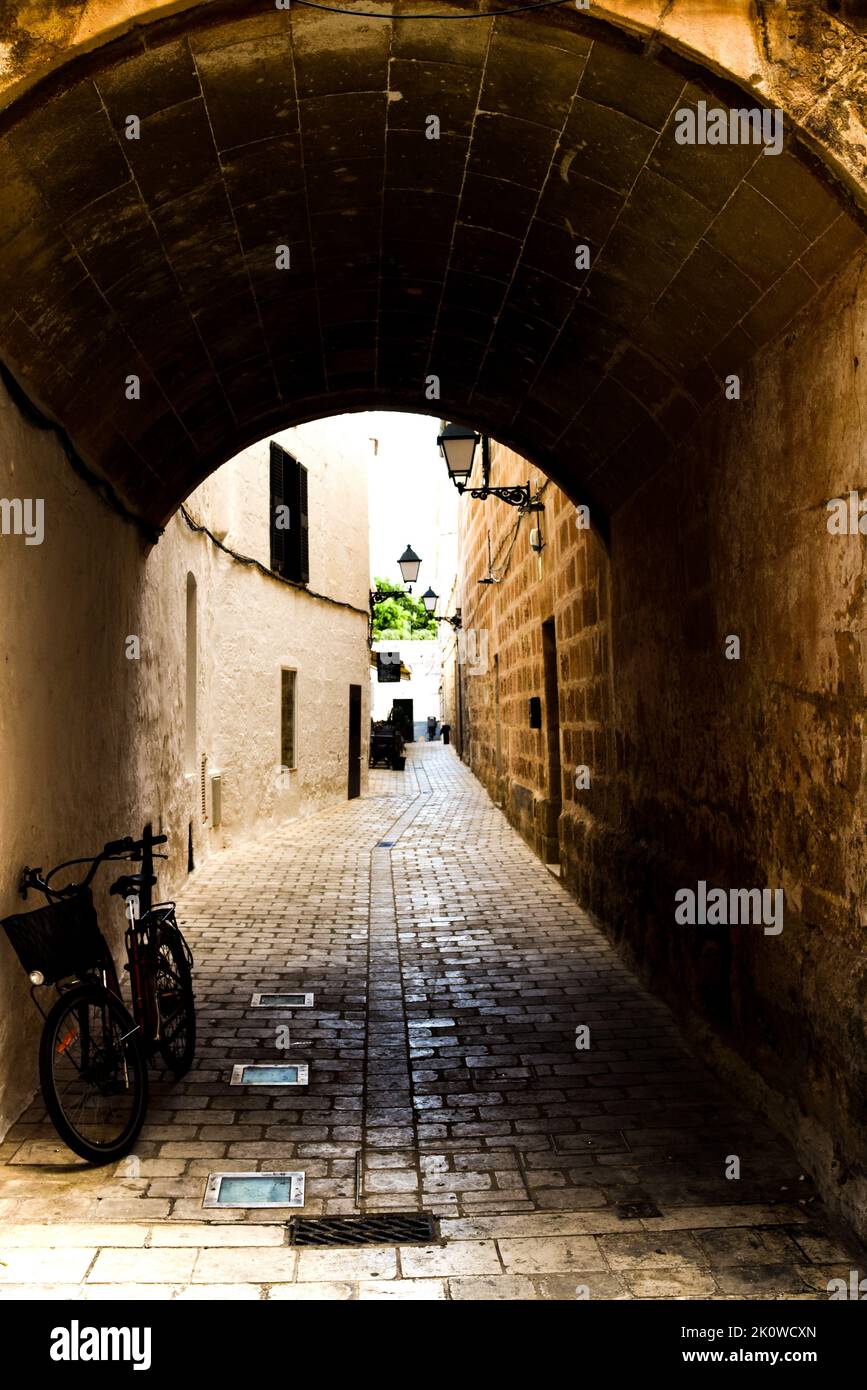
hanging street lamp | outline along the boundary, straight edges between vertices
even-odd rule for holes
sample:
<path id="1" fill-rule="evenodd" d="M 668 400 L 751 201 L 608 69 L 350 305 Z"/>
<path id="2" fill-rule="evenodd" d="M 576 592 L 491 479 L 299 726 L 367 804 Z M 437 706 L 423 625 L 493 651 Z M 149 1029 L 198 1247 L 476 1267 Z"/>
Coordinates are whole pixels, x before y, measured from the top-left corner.
<path id="1" fill-rule="evenodd" d="M 407 587 L 407 591 L 411 593 L 411 585 L 417 581 L 419 569 L 422 562 L 409 544 L 397 562 L 404 583 Z M 395 589 L 378 589 L 370 591 L 370 601 L 371 611 L 375 604 L 402 592 Z"/>
<path id="2" fill-rule="evenodd" d="M 490 482 L 491 459 L 489 437 L 457 424 L 447 423 L 437 441 L 447 465 L 450 478 L 462 495 L 467 490 L 474 463 L 476 447 L 481 439 L 483 476 L 481 488 L 468 489 L 472 498 L 482 500 L 492 496 L 523 510 L 543 510 L 538 494 L 533 494 L 529 483 L 507 487 L 491 487 Z"/>
<path id="3" fill-rule="evenodd" d="M 417 581 L 421 561 L 408 543 L 406 549 L 399 559 L 398 563 L 404 583 L 409 587 Z"/>
<path id="4" fill-rule="evenodd" d="M 437 441 L 447 465 L 450 478 L 460 491 L 464 489 L 472 473 L 476 449 L 481 437 L 474 431 L 453 423 L 447 423 Z"/>
<path id="5" fill-rule="evenodd" d="M 455 615 L 451 617 L 436 615 L 435 610 L 439 597 L 430 586 L 427 591 L 422 595 L 422 601 L 427 612 L 438 622 L 446 622 L 452 625 L 455 630 L 461 629 L 461 614 L 459 608 Z"/>
<path id="6" fill-rule="evenodd" d="M 397 561 L 403 581 L 407 588 L 407 592 L 411 593 L 411 587 L 417 580 L 421 563 L 421 559 L 408 544 L 404 552 Z M 373 625 L 375 614 L 375 605 L 392 597 L 398 596 L 405 591 L 397 589 L 371 589 L 369 593 L 369 606 L 370 612 L 368 641 L 372 645 L 373 637 Z"/>

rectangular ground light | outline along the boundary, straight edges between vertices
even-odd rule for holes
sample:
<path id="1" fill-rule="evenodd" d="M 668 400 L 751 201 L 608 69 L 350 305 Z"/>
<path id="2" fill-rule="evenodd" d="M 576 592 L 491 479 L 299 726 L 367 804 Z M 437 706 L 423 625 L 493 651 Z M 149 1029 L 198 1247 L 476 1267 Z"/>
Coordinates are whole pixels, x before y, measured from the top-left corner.
<path id="1" fill-rule="evenodd" d="M 257 1208 L 304 1207 L 305 1176 L 303 1172 L 282 1171 L 278 1172 L 220 1172 L 210 1174 L 203 1203 L 204 1208 Z"/>
<path id="2" fill-rule="evenodd" d="M 308 1064 L 236 1064 L 232 1069 L 231 1085 L 290 1086 L 308 1085 Z"/>
<path id="3" fill-rule="evenodd" d="M 308 1008 L 313 1007 L 314 999 L 313 993 L 293 992 L 276 992 L 272 993 L 261 992 L 253 994 L 250 1007 L 259 1008 Z"/>

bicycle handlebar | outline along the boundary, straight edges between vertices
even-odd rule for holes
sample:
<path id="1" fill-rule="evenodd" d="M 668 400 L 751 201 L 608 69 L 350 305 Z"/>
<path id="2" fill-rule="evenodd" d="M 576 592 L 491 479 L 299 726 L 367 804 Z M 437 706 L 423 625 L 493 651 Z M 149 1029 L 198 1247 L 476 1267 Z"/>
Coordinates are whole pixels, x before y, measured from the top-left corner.
<path id="1" fill-rule="evenodd" d="M 168 834 L 164 834 L 136 840 L 128 836 L 118 840 L 107 842 L 96 856 L 88 856 L 67 861 L 56 866 L 44 875 L 40 869 L 25 869 L 20 880 L 19 889 L 22 896 L 26 898 L 28 888 L 35 888 L 50 899 L 69 896 L 89 886 L 102 862 L 115 856 L 128 856 L 139 859 L 146 844 L 153 846 L 168 843 Z M 89 862 L 91 866 L 83 881 L 59 889 L 51 889 L 48 881 L 62 869 Z"/>

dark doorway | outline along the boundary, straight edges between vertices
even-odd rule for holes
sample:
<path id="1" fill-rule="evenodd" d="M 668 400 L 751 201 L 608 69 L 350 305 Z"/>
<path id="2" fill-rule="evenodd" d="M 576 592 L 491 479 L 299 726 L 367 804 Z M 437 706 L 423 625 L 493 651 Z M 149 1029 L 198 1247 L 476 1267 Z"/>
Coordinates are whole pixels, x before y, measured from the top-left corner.
<path id="1" fill-rule="evenodd" d="M 502 735 L 500 697 L 500 677 L 499 652 L 494 657 L 494 705 L 495 727 L 495 773 L 496 801 L 498 805 L 502 805 L 504 800 L 504 792 L 502 784 L 503 776 Z"/>
<path id="2" fill-rule="evenodd" d="M 405 742 L 415 742 L 414 717 L 414 704 L 411 698 L 400 698 L 393 701 L 393 722 L 401 729 Z"/>
<path id="3" fill-rule="evenodd" d="M 349 728 L 348 799 L 354 799 L 360 795 L 361 783 L 361 686 L 352 684 L 349 688 Z"/>
<path id="4" fill-rule="evenodd" d="M 559 863 L 559 818 L 561 810 L 562 783 L 561 774 L 559 697 L 555 621 L 553 617 L 543 623 L 544 700 L 545 707 L 544 724 L 545 730 L 548 794 L 543 832 L 545 862 L 551 864 Z"/>

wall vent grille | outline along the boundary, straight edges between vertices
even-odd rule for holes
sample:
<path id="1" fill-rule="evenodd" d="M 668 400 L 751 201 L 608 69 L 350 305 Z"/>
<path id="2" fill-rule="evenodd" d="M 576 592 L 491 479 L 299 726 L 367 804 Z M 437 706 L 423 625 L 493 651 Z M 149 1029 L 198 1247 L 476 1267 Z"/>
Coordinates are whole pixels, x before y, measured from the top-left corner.
<path id="1" fill-rule="evenodd" d="M 211 797 L 211 818 L 212 826 L 216 828 L 221 825 L 222 815 L 222 777 L 220 771 L 212 771 L 210 775 Z"/>

